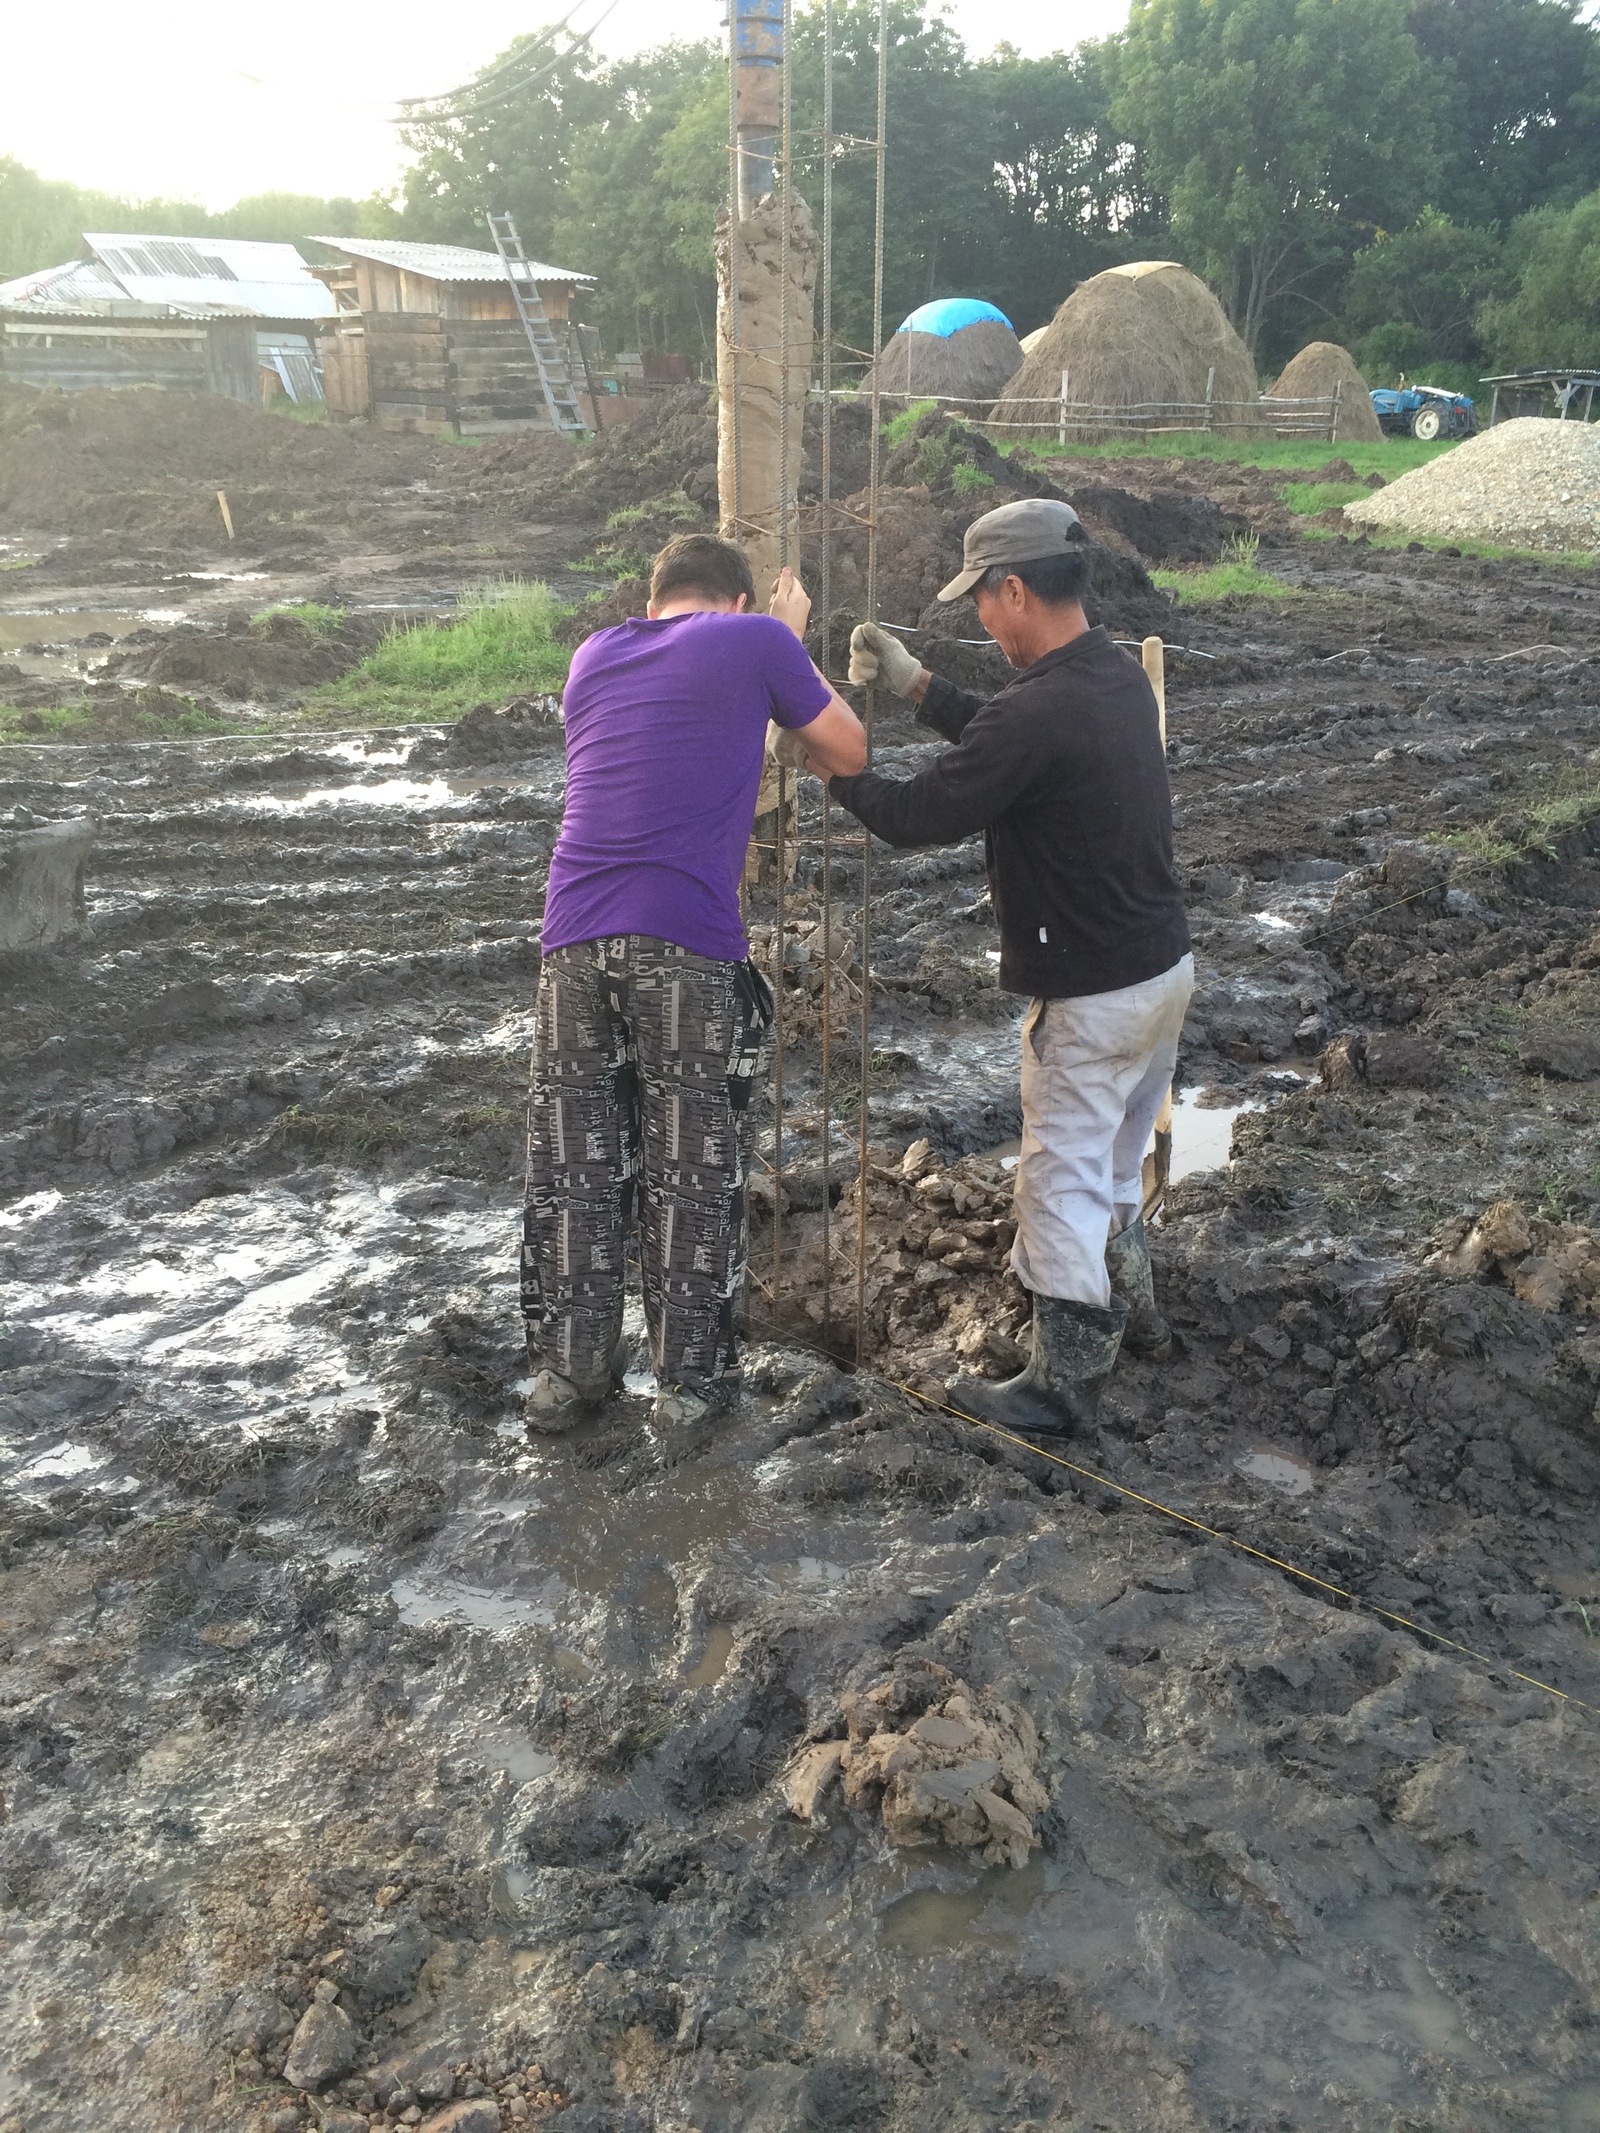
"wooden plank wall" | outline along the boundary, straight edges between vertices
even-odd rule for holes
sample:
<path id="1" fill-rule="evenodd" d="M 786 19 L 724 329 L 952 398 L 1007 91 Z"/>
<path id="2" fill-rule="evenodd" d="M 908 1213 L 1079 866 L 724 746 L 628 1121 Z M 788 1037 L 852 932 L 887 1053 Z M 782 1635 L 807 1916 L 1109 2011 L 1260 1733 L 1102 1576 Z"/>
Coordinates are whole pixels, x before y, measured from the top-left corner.
<path id="1" fill-rule="evenodd" d="M 365 322 L 371 420 L 379 427 L 443 434 L 473 434 L 544 425 L 548 420 L 535 362 L 518 320 L 474 319 L 409 312 L 369 314 Z"/>
<path id="2" fill-rule="evenodd" d="M 171 328 L 147 325 L 120 333 L 115 325 L 41 324 L 34 318 L 0 321 L 0 376 L 34 386 L 55 386 L 65 391 L 136 386 L 203 394 L 212 389 L 205 326 L 197 323 Z"/>
<path id="3" fill-rule="evenodd" d="M 366 419 L 370 412 L 366 335 L 362 326 L 345 322 L 335 331 L 322 333 L 318 340 L 318 350 L 323 368 L 324 396 L 330 417 L 336 420 Z"/>

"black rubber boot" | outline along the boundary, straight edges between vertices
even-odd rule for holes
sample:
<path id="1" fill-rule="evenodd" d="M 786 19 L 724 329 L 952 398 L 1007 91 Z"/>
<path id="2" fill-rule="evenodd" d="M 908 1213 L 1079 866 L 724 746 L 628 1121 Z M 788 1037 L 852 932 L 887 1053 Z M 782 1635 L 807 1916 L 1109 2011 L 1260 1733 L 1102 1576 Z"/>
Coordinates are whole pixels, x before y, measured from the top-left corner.
<path id="1" fill-rule="evenodd" d="M 1109 1308 L 1035 1294 L 1031 1354 L 1027 1367 L 1013 1379 L 999 1382 L 962 1376 L 949 1387 L 952 1404 L 1019 1432 L 1032 1436 L 1071 1437 L 1092 1433 L 1098 1423 L 1100 1393 L 1115 1363 L 1128 1315 L 1127 1304 L 1114 1295 Z"/>
<path id="2" fill-rule="evenodd" d="M 1156 1305 L 1145 1223 L 1141 1215 L 1130 1226 L 1109 1240 L 1105 1256 L 1113 1293 L 1128 1305 L 1128 1317 L 1122 1341 L 1129 1354 L 1142 1359 L 1161 1361 L 1170 1357 L 1174 1345 L 1171 1330 Z"/>

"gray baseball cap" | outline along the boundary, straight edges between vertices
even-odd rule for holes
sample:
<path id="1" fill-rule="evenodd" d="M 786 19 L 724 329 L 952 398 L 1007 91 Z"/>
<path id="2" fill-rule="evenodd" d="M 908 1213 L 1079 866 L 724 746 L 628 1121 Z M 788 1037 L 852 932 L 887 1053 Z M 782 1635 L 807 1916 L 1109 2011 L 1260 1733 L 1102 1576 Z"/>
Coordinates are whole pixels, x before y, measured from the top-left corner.
<path id="1" fill-rule="evenodd" d="M 998 565 L 1014 565 L 1066 553 L 1083 536 L 1079 516 L 1070 506 L 1053 498 L 1028 498 L 1001 506 L 974 520 L 964 536 L 963 570 L 937 593 L 937 600 L 949 603 L 971 592 L 986 571 Z"/>

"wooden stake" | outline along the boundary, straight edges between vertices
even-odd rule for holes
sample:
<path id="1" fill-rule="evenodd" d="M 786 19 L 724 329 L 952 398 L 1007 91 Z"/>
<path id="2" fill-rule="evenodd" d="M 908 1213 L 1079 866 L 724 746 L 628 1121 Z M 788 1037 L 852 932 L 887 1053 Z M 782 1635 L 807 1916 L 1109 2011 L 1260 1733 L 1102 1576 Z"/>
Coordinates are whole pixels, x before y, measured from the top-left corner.
<path id="1" fill-rule="evenodd" d="M 235 537 L 233 523 L 226 493 L 220 489 L 216 493 L 217 499 L 228 538 L 231 542 Z"/>
<path id="2" fill-rule="evenodd" d="M 1152 1147 L 1142 1164 L 1143 1216 L 1148 1221 L 1159 1211 L 1163 1203 L 1170 1177 L 1172 1138 L 1172 1093 L 1169 1085 L 1156 1120 Z M 1165 752 L 1167 730 L 1163 640 L 1158 634 L 1143 639 L 1141 650 L 1142 665 L 1156 697 L 1162 747 Z"/>

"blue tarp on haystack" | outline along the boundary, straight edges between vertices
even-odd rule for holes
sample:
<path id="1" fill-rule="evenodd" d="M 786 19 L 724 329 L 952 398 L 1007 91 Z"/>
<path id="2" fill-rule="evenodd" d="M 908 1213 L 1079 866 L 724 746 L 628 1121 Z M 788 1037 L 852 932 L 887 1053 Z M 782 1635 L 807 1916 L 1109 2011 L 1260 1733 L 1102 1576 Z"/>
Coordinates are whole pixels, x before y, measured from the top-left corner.
<path id="1" fill-rule="evenodd" d="M 953 297 L 933 301 L 919 307 L 902 322 L 898 332 L 917 332 L 940 338 L 948 338 L 965 327 L 985 321 L 996 322 L 1012 331 L 1011 322 L 998 308 L 982 300 Z"/>

